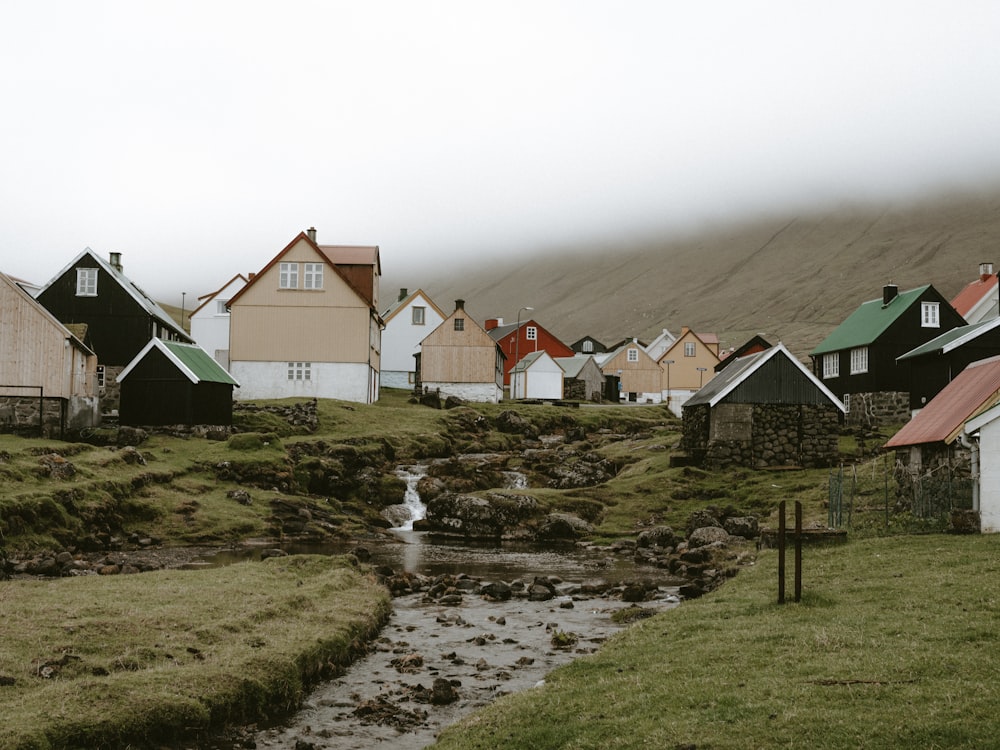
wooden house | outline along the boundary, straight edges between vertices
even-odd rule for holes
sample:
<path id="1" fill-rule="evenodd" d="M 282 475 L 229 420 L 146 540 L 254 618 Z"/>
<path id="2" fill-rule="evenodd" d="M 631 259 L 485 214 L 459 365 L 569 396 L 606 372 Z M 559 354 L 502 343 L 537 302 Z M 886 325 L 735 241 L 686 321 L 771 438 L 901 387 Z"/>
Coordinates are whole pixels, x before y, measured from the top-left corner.
<path id="1" fill-rule="evenodd" d="M 248 278 L 242 274 L 237 274 L 217 290 L 199 297 L 199 305 L 190 313 L 189 322 L 191 336 L 198 345 L 206 351 L 224 368 L 229 368 L 230 311 L 228 306 L 230 301 L 248 282 Z"/>
<path id="2" fill-rule="evenodd" d="M 570 347 L 576 354 L 593 355 L 607 352 L 608 348 L 601 342 L 592 336 L 584 336 L 570 345 Z"/>
<path id="3" fill-rule="evenodd" d="M 178 323 L 138 286 L 124 275 L 120 252 L 111 252 L 107 262 L 88 247 L 49 281 L 35 298 L 64 325 L 82 324 L 86 326 L 86 344 L 97 354 L 97 378 L 103 414 L 114 414 L 118 408 L 117 375 L 153 337 L 190 343 L 191 339 Z"/>
<path id="4" fill-rule="evenodd" d="M 839 422 L 845 405 L 780 343 L 765 350 L 736 359 L 684 404 L 682 448 L 694 456 L 697 463 L 714 468 L 736 465 L 758 468 L 781 466 L 821 467 L 833 465 L 838 459 Z"/>
<path id="5" fill-rule="evenodd" d="M 600 366 L 603 374 L 607 377 L 617 377 L 619 384 L 619 400 L 641 403 L 660 403 L 662 399 L 662 370 L 657 362 L 647 354 L 644 347 L 636 338 L 609 353 Z"/>
<path id="6" fill-rule="evenodd" d="M 375 246 L 334 246 L 317 244 L 315 228 L 299 234 L 230 299 L 230 372 L 241 384 L 239 399 L 270 399 L 294 396 L 341 399 L 365 404 L 378 400 L 382 320 L 377 310 L 380 270 L 379 249 Z"/>
<path id="7" fill-rule="evenodd" d="M 437 391 L 443 396 L 453 396 L 468 401 L 497 403 L 503 399 L 503 376 L 505 355 L 500 347 L 479 324 L 470 317 L 464 307 L 464 301 L 460 299 L 455 301 L 455 310 L 421 342 L 421 351 L 417 361 L 418 386 L 426 391 Z"/>
<path id="8" fill-rule="evenodd" d="M 814 374 L 848 406 L 850 419 L 855 420 L 863 416 L 869 419 L 894 421 L 907 418 L 909 411 L 910 369 L 908 360 L 898 360 L 900 356 L 966 322 L 931 284 L 902 292 L 892 284 L 884 286 L 882 298 L 866 301 L 811 352 Z"/>
<path id="9" fill-rule="evenodd" d="M 672 413 L 680 417 L 684 403 L 715 376 L 715 367 L 719 362 L 719 337 L 713 333 L 697 333 L 684 325 L 673 344 L 663 352 L 657 361 L 663 372 L 662 385 L 662 400 L 667 403 Z"/>
<path id="10" fill-rule="evenodd" d="M 513 399 L 530 399 L 561 400 L 563 396 L 564 372 L 561 366 L 543 349 L 526 354 L 511 371 L 511 393 Z"/>
<path id="11" fill-rule="evenodd" d="M 509 390 L 512 369 L 518 364 L 518 359 L 535 352 L 545 351 L 552 357 L 573 357 L 573 350 L 533 319 L 505 325 L 502 318 L 494 318 L 485 320 L 484 327 L 493 340 L 501 347 L 506 359 L 504 384 Z"/>
<path id="12" fill-rule="evenodd" d="M 225 369 L 203 349 L 197 345 L 163 340 L 154 337 L 147 345 L 119 375 L 121 390 L 120 423 L 127 425 L 144 426 L 167 425 L 232 425 L 233 388 L 239 385 Z"/>
<path id="13" fill-rule="evenodd" d="M 382 313 L 385 328 L 382 333 L 381 386 L 390 388 L 413 389 L 416 385 L 416 356 L 420 351 L 420 342 L 443 322 L 446 315 L 421 288 L 411 293 L 401 288 L 398 298 Z"/>
<path id="14" fill-rule="evenodd" d="M 74 333 L 9 277 L 0 272 L 0 429 L 36 430 L 49 437 L 62 437 L 66 431 L 96 426 L 99 422 L 99 397 L 96 374 L 97 357 L 83 342 L 85 325 L 74 326 Z"/>
<path id="15" fill-rule="evenodd" d="M 1000 281 L 994 271 L 992 263 L 981 263 L 979 267 L 979 274 L 977 278 L 965 286 L 951 301 L 951 305 L 963 318 L 967 323 L 972 324 L 1000 316 Z"/>
<path id="16" fill-rule="evenodd" d="M 910 409 L 915 413 L 925 406 L 970 363 L 1000 355 L 1000 317 L 993 317 L 974 324 L 957 327 L 900 356 L 897 360 L 909 362 L 910 380 Z"/>
<path id="17" fill-rule="evenodd" d="M 606 380 L 604 375 L 594 357 L 590 355 L 576 355 L 572 357 L 559 358 L 555 360 L 564 371 L 563 386 L 563 398 L 568 400 L 587 401 L 599 401 L 603 399 Z"/>

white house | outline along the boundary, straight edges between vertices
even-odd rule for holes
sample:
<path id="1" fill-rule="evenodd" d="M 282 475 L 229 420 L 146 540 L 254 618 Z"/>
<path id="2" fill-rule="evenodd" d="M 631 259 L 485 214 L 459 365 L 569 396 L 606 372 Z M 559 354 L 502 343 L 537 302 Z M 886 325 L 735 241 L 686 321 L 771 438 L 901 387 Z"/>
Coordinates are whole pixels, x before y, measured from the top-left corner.
<path id="1" fill-rule="evenodd" d="M 385 327 L 382 332 L 381 385 L 389 388 L 413 389 L 416 383 L 416 364 L 415 355 L 420 352 L 420 342 L 443 322 L 447 316 L 421 288 L 410 294 L 404 287 L 397 298 L 383 314 Z"/>
<path id="2" fill-rule="evenodd" d="M 563 398 L 563 380 L 566 372 L 546 351 L 540 350 L 528 354 L 519 361 L 511 371 L 511 391 L 513 399 L 540 399 L 559 400 Z"/>
<path id="3" fill-rule="evenodd" d="M 230 313 L 228 307 L 229 300 L 237 294 L 247 283 L 248 279 L 241 274 L 237 274 L 218 290 L 209 294 L 199 297 L 200 304 L 190 313 L 189 320 L 191 337 L 225 369 L 229 368 Z"/>
<path id="4" fill-rule="evenodd" d="M 670 333 L 665 327 L 660 334 L 648 345 L 644 348 L 653 360 L 658 360 L 667 350 L 671 348 L 677 339 L 677 337 Z"/>

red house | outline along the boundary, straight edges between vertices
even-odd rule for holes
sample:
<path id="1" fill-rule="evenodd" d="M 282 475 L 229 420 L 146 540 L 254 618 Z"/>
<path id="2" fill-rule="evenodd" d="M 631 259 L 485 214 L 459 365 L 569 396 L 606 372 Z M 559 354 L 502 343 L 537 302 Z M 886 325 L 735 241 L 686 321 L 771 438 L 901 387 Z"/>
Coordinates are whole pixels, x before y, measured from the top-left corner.
<path id="1" fill-rule="evenodd" d="M 490 337 L 500 346 L 506 357 L 504 376 L 504 387 L 510 387 L 510 373 L 517 363 L 517 359 L 535 351 L 546 351 L 552 358 L 571 357 L 576 353 L 565 344 L 532 319 L 515 324 L 505 325 L 502 318 L 486 319 L 485 328 Z"/>

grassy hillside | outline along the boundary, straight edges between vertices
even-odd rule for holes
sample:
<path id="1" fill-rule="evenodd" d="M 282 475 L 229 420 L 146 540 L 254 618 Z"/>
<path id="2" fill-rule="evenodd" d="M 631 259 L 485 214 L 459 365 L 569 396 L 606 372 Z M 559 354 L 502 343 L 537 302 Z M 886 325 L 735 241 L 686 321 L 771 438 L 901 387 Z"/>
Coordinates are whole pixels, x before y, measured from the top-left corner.
<path id="1" fill-rule="evenodd" d="M 589 333 L 610 344 L 629 335 L 651 340 L 664 326 L 675 332 L 683 325 L 720 334 L 723 346 L 737 346 L 759 331 L 772 342 L 781 340 L 802 358 L 862 302 L 881 296 L 882 286 L 890 281 L 905 289 L 932 282 L 948 299 L 976 277 L 980 261 L 1000 262 L 1000 186 L 976 195 L 954 195 L 907 205 L 849 206 L 824 213 L 777 216 L 727 227 L 709 227 L 685 236 L 666 236 L 630 239 L 623 227 L 623 240 L 584 247 L 557 247 L 529 258 L 519 254 L 477 260 L 475 265 L 410 273 L 386 268 L 382 288 L 386 304 L 401 287 L 424 289 L 449 313 L 456 298 L 463 298 L 471 315 L 478 320 L 498 316 L 513 322 L 520 306 L 533 306 L 537 320 L 569 343 Z"/>

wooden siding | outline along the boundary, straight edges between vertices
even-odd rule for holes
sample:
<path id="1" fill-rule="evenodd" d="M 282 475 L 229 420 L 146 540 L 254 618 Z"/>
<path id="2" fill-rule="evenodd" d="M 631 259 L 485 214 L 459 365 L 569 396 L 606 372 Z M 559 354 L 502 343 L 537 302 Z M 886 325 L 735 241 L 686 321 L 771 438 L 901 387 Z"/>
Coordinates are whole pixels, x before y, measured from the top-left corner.
<path id="1" fill-rule="evenodd" d="M 227 425 L 232 423 L 232 405 L 233 387 L 228 384 L 205 382 L 194 384 L 158 349 L 154 348 L 138 363 L 121 383 L 120 419 L 122 424 L 133 425 L 200 424 Z"/>
<path id="2" fill-rule="evenodd" d="M 53 316 L 13 283 L 3 279 L 0 283 L 0 384 L 39 386 L 43 388 L 45 397 L 95 396 L 96 392 L 95 374 L 96 358 L 70 341 L 70 334 Z M 38 396 L 37 392 L 5 389 L 6 395 Z"/>
<path id="3" fill-rule="evenodd" d="M 720 362 L 716 352 L 717 344 L 713 347 L 706 345 L 695 333 L 688 330 L 683 332 L 672 346 L 660 357 L 659 362 L 663 369 L 663 388 L 667 389 L 667 381 L 665 360 L 673 360 L 670 369 L 669 387 L 671 391 L 678 390 L 697 391 L 715 375 L 715 366 Z M 695 355 L 690 357 L 684 355 L 686 343 L 695 343 Z M 699 372 L 698 367 L 706 368 L 705 372 Z"/>
<path id="4" fill-rule="evenodd" d="M 605 375 L 617 376 L 620 369 L 621 391 L 628 393 L 659 393 L 662 389 L 661 380 L 662 370 L 659 365 L 648 356 L 641 345 L 634 343 L 626 346 L 616 355 L 604 363 L 601 368 Z M 628 362 L 628 349 L 636 349 L 638 353 L 638 362 Z"/>
<path id="5" fill-rule="evenodd" d="M 456 310 L 426 338 L 421 342 L 421 381 L 426 382 L 480 383 L 499 383 L 502 377 L 498 364 L 500 356 L 497 345 L 481 326 L 468 316 L 465 310 Z M 463 331 L 456 331 L 454 325 L 455 318 L 463 318 L 465 322 Z"/>
<path id="6" fill-rule="evenodd" d="M 368 308 L 281 307 L 242 305 L 233 308 L 230 324 L 230 361 L 277 361 L 368 362 L 370 358 L 371 317 Z"/>

